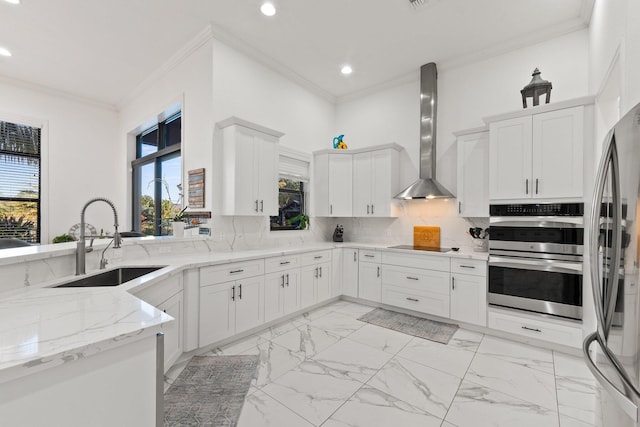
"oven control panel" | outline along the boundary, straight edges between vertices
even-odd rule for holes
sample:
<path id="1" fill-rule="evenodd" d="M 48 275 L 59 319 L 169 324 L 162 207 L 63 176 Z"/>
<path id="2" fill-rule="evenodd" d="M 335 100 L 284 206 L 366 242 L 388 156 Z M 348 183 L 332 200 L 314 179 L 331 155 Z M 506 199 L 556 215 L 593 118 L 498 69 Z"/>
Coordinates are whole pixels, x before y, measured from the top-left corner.
<path id="1" fill-rule="evenodd" d="M 584 203 L 541 203 L 539 204 L 518 204 L 490 205 L 490 216 L 499 216 L 503 217 L 508 216 L 584 216 Z"/>

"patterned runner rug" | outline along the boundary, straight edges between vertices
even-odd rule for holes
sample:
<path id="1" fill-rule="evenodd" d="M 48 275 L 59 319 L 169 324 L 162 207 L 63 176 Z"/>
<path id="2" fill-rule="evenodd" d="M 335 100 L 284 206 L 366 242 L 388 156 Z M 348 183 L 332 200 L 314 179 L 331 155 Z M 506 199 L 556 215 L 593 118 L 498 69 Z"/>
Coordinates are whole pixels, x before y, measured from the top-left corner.
<path id="1" fill-rule="evenodd" d="M 387 310 L 377 308 L 360 317 L 358 320 L 404 333 L 445 344 L 447 344 L 458 328 L 458 325 L 439 322 Z"/>
<path id="2" fill-rule="evenodd" d="M 259 357 L 252 356 L 194 356 L 175 381 L 166 392 L 164 396 L 164 425 L 168 427 L 191 426 L 234 427 L 237 423 L 244 401 L 252 380 L 256 375 Z"/>

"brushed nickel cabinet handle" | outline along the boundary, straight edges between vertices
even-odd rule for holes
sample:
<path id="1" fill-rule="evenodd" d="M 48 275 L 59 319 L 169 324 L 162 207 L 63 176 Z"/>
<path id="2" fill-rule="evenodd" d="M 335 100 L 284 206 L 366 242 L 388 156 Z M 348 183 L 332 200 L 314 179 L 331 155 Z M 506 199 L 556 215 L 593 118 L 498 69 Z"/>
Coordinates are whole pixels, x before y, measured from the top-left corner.
<path id="1" fill-rule="evenodd" d="M 279 263 L 281 264 L 279 265 L 286 265 L 290 264 L 290 261 L 284 261 Z"/>
<path id="2" fill-rule="evenodd" d="M 371 208 L 371 213 L 373 216 L 374 212 L 374 206 L 372 203 Z"/>
<path id="3" fill-rule="evenodd" d="M 285 286 L 285 275 L 282 275 L 281 277 L 282 281 L 281 286 L 283 289 Z"/>
<path id="4" fill-rule="evenodd" d="M 371 213 L 370 212 L 369 206 L 367 203 L 367 214 Z"/>
<path id="5" fill-rule="evenodd" d="M 232 289 L 232 301 L 235 301 L 235 286 L 233 286 Z"/>
<path id="6" fill-rule="evenodd" d="M 286 284 L 288 288 L 289 286 L 289 282 L 290 284 L 289 279 L 289 274 L 286 274 Z"/>
<path id="7" fill-rule="evenodd" d="M 258 212 L 258 202 L 260 201 L 256 200 L 255 201 L 255 211 Z"/>
<path id="8" fill-rule="evenodd" d="M 377 270 L 377 277 L 380 277 L 381 271 L 380 273 L 380 268 L 378 265 Z"/>
<path id="9" fill-rule="evenodd" d="M 418 277 L 406 276 L 407 279 L 412 280 L 418 281 L 419 279 Z"/>
<path id="10" fill-rule="evenodd" d="M 459 200 L 458 205 L 458 212 L 460 215 L 461 211 L 461 203 Z"/>
<path id="11" fill-rule="evenodd" d="M 536 328 L 532 328 L 525 326 L 520 327 L 525 330 L 536 332 L 543 332 L 540 329 Z"/>
<path id="12" fill-rule="evenodd" d="M 354 254 L 354 262 L 358 261 L 357 260 L 357 254 L 354 250 L 353 256 Z"/>
<path id="13" fill-rule="evenodd" d="M 452 290 L 455 290 L 455 279 L 456 278 L 452 277 Z"/>
<path id="14" fill-rule="evenodd" d="M 260 202 L 260 212 L 264 212 L 263 207 L 264 209 L 264 202 L 262 199 Z"/>
<path id="15" fill-rule="evenodd" d="M 461 265 L 459 266 L 462 268 L 468 268 L 473 269 L 477 268 L 475 266 Z"/>
<path id="16" fill-rule="evenodd" d="M 240 273 L 245 271 L 243 269 L 239 269 L 237 270 L 232 270 L 231 269 L 230 274 L 235 274 Z"/>
<path id="17" fill-rule="evenodd" d="M 419 302 L 419 299 L 412 298 L 408 297 L 406 297 L 407 300 L 415 302 Z"/>
<path id="18" fill-rule="evenodd" d="M 535 193 L 538 194 L 539 183 L 539 179 L 537 178 L 536 177 L 536 181 L 535 185 L 536 185 Z"/>
<path id="19" fill-rule="evenodd" d="M 526 179 L 526 194 L 528 195 L 529 188 L 528 187 L 529 181 L 530 180 Z"/>
<path id="20" fill-rule="evenodd" d="M 322 275 L 322 267 L 319 267 L 319 276 L 321 279 Z"/>
<path id="21" fill-rule="evenodd" d="M 239 299 L 242 299 L 242 286 L 240 283 L 239 288 Z"/>

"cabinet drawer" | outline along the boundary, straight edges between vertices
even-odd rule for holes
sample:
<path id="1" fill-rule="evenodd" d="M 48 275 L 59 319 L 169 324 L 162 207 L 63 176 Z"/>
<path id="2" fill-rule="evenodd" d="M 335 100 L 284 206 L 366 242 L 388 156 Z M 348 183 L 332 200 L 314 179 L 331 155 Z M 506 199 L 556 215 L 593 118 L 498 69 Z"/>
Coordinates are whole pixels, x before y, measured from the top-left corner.
<path id="1" fill-rule="evenodd" d="M 417 290 L 413 290 L 382 284 L 382 303 L 434 315 L 445 317 L 449 317 L 449 295 Z"/>
<path id="2" fill-rule="evenodd" d="M 451 272 L 453 273 L 466 274 L 480 276 L 487 276 L 487 262 L 483 260 L 460 259 L 456 258 L 451 258 Z"/>
<path id="3" fill-rule="evenodd" d="M 247 261 L 230 263 L 201 268 L 200 273 L 200 286 L 204 286 L 231 281 L 264 274 L 264 259 L 258 259 Z"/>
<path id="4" fill-rule="evenodd" d="M 494 329 L 532 338 L 551 342 L 578 348 L 582 346 L 582 332 L 581 327 L 568 324 L 562 324 L 549 322 L 541 320 L 494 311 L 490 311 L 488 315 L 488 327 Z"/>
<path id="5" fill-rule="evenodd" d="M 450 257 L 446 256 L 433 256 L 401 252 L 382 251 L 382 263 L 385 264 L 418 268 L 450 272 Z"/>
<path id="6" fill-rule="evenodd" d="M 400 267 L 384 265 L 382 268 L 382 281 L 383 285 L 398 287 L 408 290 L 422 291 L 439 294 L 449 295 L 449 280 L 450 274 L 447 272 L 418 269 L 406 267 Z"/>
<path id="7" fill-rule="evenodd" d="M 300 254 L 300 258 L 301 266 L 311 265 L 324 262 L 331 261 L 331 250 L 324 251 L 317 251 Z"/>
<path id="8" fill-rule="evenodd" d="M 381 261 L 381 255 L 380 251 L 372 250 L 360 249 L 359 251 L 360 257 L 360 261 L 363 262 L 369 262 L 380 263 Z"/>
<path id="9" fill-rule="evenodd" d="M 298 267 L 300 266 L 300 255 L 293 255 L 274 257 L 265 259 L 265 271 L 267 274 L 271 273 L 285 270 Z"/>
<path id="10" fill-rule="evenodd" d="M 157 308 L 164 302 L 178 293 L 183 290 L 182 285 L 181 276 L 178 275 L 152 285 L 139 292 L 135 292 L 134 295 L 149 304 Z"/>

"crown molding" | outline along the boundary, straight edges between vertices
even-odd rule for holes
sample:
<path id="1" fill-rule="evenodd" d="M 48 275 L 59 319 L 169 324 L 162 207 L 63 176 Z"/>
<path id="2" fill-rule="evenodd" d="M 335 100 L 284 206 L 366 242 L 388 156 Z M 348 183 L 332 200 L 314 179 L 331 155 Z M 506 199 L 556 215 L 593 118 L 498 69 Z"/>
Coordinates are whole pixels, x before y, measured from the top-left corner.
<path id="1" fill-rule="evenodd" d="M 42 94 L 64 99 L 75 102 L 90 105 L 98 108 L 105 109 L 110 111 L 117 112 L 117 109 L 115 105 L 97 100 L 92 98 L 85 97 L 69 92 L 34 83 L 8 77 L 4 76 L 0 76 L 0 84 L 4 84 L 27 90 L 38 92 Z"/>
<path id="2" fill-rule="evenodd" d="M 235 49 L 271 69 L 291 81 L 299 85 L 310 92 L 320 97 L 333 104 L 336 104 L 336 97 L 330 93 L 269 56 L 240 39 L 218 25 L 212 23 L 210 26 L 212 32 L 213 38 Z"/>
<path id="3" fill-rule="evenodd" d="M 133 90 L 117 104 L 117 109 L 120 110 L 124 108 L 136 98 L 164 77 L 168 73 L 183 62 L 192 54 L 212 39 L 212 30 L 210 25 L 208 25 L 176 52 L 169 59 L 146 78 Z"/>

